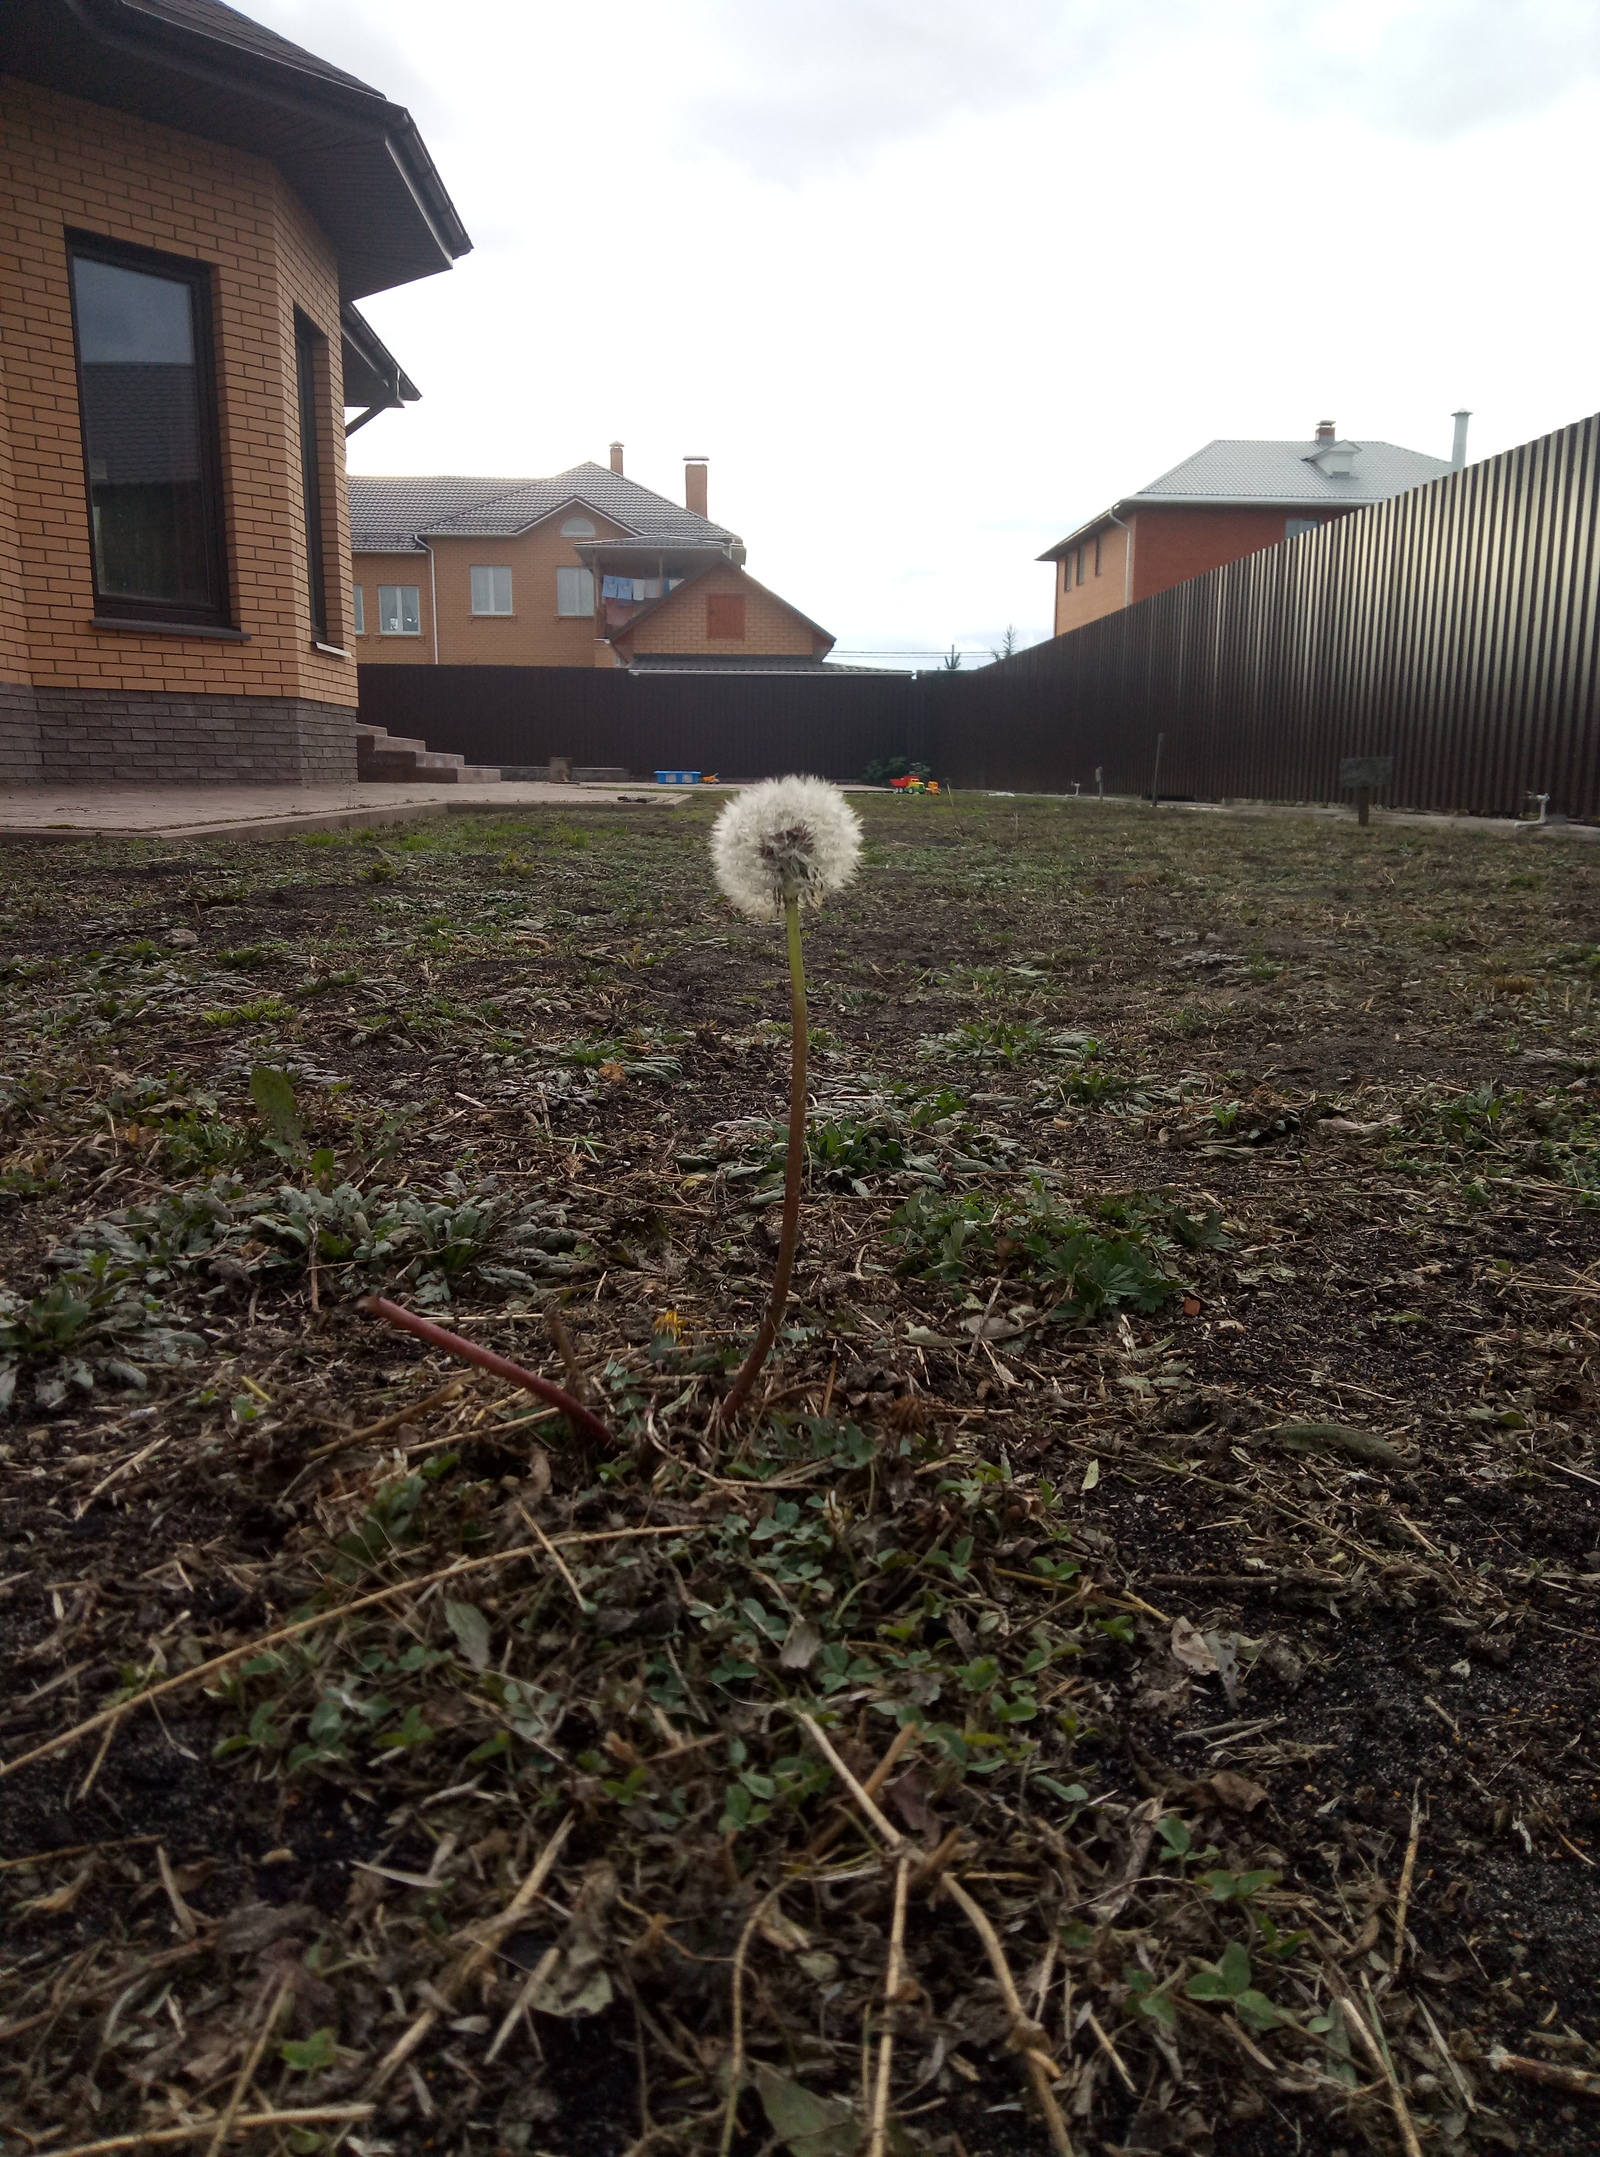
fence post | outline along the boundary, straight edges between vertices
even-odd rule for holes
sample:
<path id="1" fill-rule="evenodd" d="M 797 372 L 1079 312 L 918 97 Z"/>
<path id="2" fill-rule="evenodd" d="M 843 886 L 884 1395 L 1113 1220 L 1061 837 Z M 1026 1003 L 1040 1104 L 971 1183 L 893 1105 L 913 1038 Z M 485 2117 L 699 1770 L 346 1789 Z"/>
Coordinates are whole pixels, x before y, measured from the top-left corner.
<path id="1" fill-rule="evenodd" d="M 1156 743 L 1151 786 L 1151 805 L 1153 809 L 1159 805 L 1159 780 L 1163 746 L 1165 737 L 1164 732 L 1158 732 Z"/>

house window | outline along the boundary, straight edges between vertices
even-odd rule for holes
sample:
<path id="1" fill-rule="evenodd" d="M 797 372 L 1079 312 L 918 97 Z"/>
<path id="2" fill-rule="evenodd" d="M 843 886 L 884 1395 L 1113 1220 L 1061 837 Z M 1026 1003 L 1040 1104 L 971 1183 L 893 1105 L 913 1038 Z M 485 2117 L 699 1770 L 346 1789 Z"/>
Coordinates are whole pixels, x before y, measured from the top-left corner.
<path id="1" fill-rule="evenodd" d="M 295 317 L 296 374 L 303 508 L 306 543 L 308 601 L 313 636 L 325 641 L 328 633 L 325 529 L 320 472 L 317 383 L 320 336 L 313 325 L 297 311 Z"/>
<path id="2" fill-rule="evenodd" d="M 419 586 L 379 585 L 378 590 L 379 635 L 421 636 Z"/>
<path id="3" fill-rule="evenodd" d="M 1076 582 L 1080 586 L 1085 582 L 1085 548 L 1081 545 L 1076 551 Z"/>
<path id="4" fill-rule="evenodd" d="M 1094 574 L 1098 577 L 1102 572 L 1102 535 L 1097 534 L 1094 543 Z"/>
<path id="5" fill-rule="evenodd" d="M 88 238 L 70 241 L 71 288 L 97 614 L 221 627 L 228 617 L 219 442 L 213 372 L 208 267 Z"/>
<path id="6" fill-rule="evenodd" d="M 364 597 L 364 587 L 358 584 L 353 587 L 353 633 L 358 637 L 366 635 Z"/>
<path id="7" fill-rule="evenodd" d="M 596 537 L 596 527 L 590 519 L 582 516 L 574 516 L 567 519 L 561 528 L 562 537 L 589 540 Z"/>
<path id="8" fill-rule="evenodd" d="M 593 573 L 586 567 L 560 566 L 556 572 L 558 617 L 592 617 L 594 610 L 594 586 Z"/>
<path id="9" fill-rule="evenodd" d="M 708 639 L 744 640 L 745 634 L 745 594 L 735 592 L 709 594 L 707 598 L 706 632 Z"/>
<path id="10" fill-rule="evenodd" d="M 1286 519 L 1285 538 L 1292 539 L 1321 529 L 1322 520 L 1317 518 L 1291 518 Z"/>
<path id="11" fill-rule="evenodd" d="M 474 615 L 490 615 L 509 616 L 512 612 L 512 572 L 509 566 L 476 566 L 471 567 L 471 610 Z"/>

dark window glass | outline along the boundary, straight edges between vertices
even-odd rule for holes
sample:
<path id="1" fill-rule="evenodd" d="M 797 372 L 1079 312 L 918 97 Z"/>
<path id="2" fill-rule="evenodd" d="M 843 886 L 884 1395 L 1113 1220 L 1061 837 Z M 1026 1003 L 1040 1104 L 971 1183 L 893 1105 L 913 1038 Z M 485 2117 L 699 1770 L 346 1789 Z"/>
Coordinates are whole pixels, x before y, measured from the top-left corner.
<path id="1" fill-rule="evenodd" d="M 307 560 L 308 592 L 312 628 L 317 637 L 325 640 L 328 633 L 324 529 L 320 473 L 317 384 L 317 348 L 321 340 L 319 334 L 303 316 L 295 315 L 299 429 Z"/>
<path id="2" fill-rule="evenodd" d="M 221 624 L 227 618 L 217 436 L 211 364 L 207 270 L 145 254 L 79 242 L 71 249 L 72 288 L 97 605 L 100 612 Z"/>

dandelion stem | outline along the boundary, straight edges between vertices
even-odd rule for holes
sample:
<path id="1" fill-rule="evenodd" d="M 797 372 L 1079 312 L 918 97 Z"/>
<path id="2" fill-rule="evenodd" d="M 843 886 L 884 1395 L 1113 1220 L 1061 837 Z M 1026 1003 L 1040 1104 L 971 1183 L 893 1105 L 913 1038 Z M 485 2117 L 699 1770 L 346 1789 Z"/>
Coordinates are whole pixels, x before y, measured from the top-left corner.
<path id="1" fill-rule="evenodd" d="M 719 1421 L 728 1423 L 743 1405 L 773 1346 L 786 1309 L 797 1242 L 805 1158 L 807 1095 L 808 1017 L 798 897 L 787 897 L 784 904 L 791 989 L 792 1023 L 791 1086 L 784 1203 L 779 1253 L 768 1306 L 760 1330 L 721 1408 Z"/>

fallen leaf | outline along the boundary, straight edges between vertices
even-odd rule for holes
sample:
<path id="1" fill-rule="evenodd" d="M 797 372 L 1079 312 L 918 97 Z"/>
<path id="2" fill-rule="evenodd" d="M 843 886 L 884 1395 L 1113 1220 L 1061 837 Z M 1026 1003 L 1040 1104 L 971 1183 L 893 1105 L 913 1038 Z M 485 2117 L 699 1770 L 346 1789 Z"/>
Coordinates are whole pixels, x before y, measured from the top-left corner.
<path id="1" fill-rule="evenodd" d="M 1330 1422 L 1290 1422 L 1266 1428 L 1257 1434 L 1260 1440 L 1274 1442 L 1293 1452 L 1339 1451 L 1371 1463 L 1392 1466 L 1406 1466 L 1405 1457 L 1388 1441 L 1367 1430 Z"/>
<path id="2" fill-rule="evenodd" d="M 824 1645 L 820 1632 L 809 1620 L 796 1619 L 792 1624 L 781 1649 L 778 1660 L 781 1668 L 802 1671 L 806 1670 Z"/>
<path id="3" fill-rule="evenodd" d="M 884 1794 L 908 1829 L 915 1834 L 924 1834 L 937 1824 L 927 1802 L 930 1786 L 925 1770 L 915 1766 L 887 1784 Z"/>
<path id="4" fill-rule="evenodd" d="M 448 1601 L 444 1604 L 446 1619 L 466 1661 L 475 1672 L 487 1669 L 490 1651 L 490 1629 L 487 1617 L 475 1606 L 464 1602 Z"/>
<path id="5" fill-rule="evenodd" d="M 1187 1618 L 1179 1617 L 1174 1623 L 1170 1640 L 1171 1651 L 1175 1659 L 1188 1670 L 1200 1675 L 1220 1675 L 1220 1665 L 1208 1641 Z"/>
<path id="6" fill-rule="evenodd" d="M 1080 1487 L 1081 1491 L 1088 1492 L 1096 1487 L 1100 1478 L 1100 1464 L 1098 1458 L 1092 1458 L 1086 1466 Z"/>
<path id="7" fill-rule="evenodd" d="M 855 2157 L 861 2142 L 860 2130 L 854 2123 L 853 2107 L 844 2099 L 819 2097 L 793 2078 L 777 2074 L 758 2062 L 755 2071 L 756 2087 L 773 2132 L 794 2157 Z"/>
<path id="8" fill-rule="evenodd" d="M 1233 1771 L 1223 1769 L 1215 1772 L 1200 1787 L 1209 1789 L 1224 1810 L 1248 1814 L 1268 1799 L 1268 1792 L 1263 1786 Z"/>

